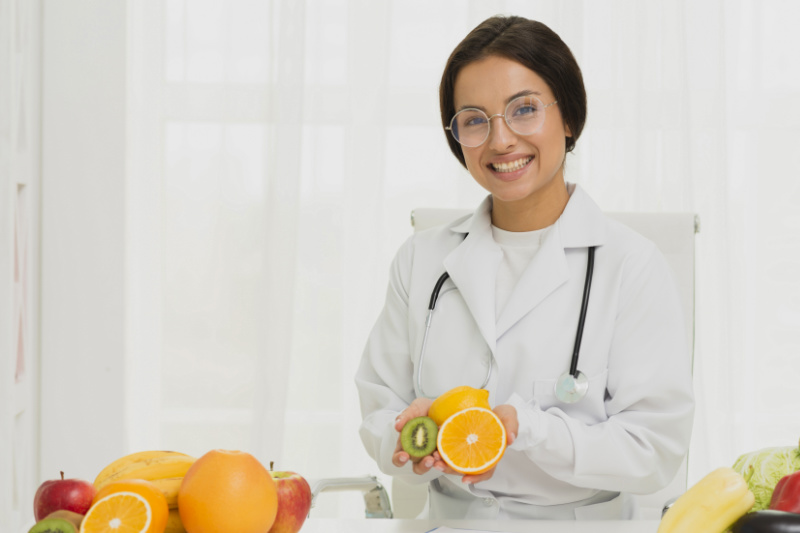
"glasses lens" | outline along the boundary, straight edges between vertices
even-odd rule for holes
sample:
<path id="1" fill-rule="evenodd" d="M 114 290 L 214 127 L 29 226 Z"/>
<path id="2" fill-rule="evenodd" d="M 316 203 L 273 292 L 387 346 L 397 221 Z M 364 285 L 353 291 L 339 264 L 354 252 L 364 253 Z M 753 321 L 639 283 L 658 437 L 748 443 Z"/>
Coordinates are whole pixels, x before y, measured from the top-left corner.
<path id="1" fill-rule="evenodd" d="M 530 96 L 525 96 L 517 98 L 510 102 L 506 109 L 506 121 L 510 128 L 520 135 L 529 135 L 535 133 L 540 129 L 544 122 L 545 113 L 544 106 L 538 98 Z"/>
<path id="2" fill-rule="evenodd" d="M 456 114 L 451 121 L 451 131 L 455 139 L 461 144 L 468 147 L 476 147 L 483 143 L 488 135 L 489 129 L 488 115 L 477 109 L 468 108 L 461 111 Z"/>

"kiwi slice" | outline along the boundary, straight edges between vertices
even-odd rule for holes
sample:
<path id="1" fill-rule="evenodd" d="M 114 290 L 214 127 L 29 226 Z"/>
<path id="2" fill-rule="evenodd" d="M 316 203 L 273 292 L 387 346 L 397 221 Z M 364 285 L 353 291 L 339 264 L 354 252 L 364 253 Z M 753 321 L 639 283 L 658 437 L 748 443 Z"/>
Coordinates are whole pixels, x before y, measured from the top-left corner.
<path id="1" fill-rule="evenodd" d="M 436 448 L 438 428 L 435 422 L 430 418 L 426 416 L 422 416 L 413 419 L 406 423 L 401 432 L 400 438 L 402 448 L 412 457 L 417 458 L 424 457 L 431 454 Z"/>
<path id="2" fill-rule="evenodd" d="M 36 523 L 29 531 L 28 533 L 77 533 L 77 530 L 72 522 L 64 518 L 45 518 Z"/>

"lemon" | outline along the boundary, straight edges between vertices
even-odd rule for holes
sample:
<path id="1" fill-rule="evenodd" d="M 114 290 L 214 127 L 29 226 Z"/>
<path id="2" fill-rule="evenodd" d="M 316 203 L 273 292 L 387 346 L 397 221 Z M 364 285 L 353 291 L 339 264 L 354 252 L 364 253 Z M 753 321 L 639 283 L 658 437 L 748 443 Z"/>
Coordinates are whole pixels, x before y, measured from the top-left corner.
<path id="1" fill-rule="evenodd" d="M 471 407 L 479 407 L 491 409 L 488 401 L 489 391 L 482 389 L 477 389 L 467 386 L 459 386 L 448 391 L 436 398 L 431 405 L 428 412 L 428 416 L 440 427 L 449 417 L 458 412 Z"/>

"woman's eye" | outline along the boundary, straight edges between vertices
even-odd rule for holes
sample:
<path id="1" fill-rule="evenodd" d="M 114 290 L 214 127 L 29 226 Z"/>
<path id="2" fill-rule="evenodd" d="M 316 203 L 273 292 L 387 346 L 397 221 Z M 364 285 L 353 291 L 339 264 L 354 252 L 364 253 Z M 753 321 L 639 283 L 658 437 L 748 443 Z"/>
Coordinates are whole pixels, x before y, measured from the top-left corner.
<path id="1" fill-rule="evenodd" d="M 470 117 L 465 120 L 464 125 L 467 126 L 478 126 L 482 125 L 486 123 L 486 119 L 483 117 L 478 116 L 474 117 Z"/>
<path id="2" fill-rule="evenodd" d="M 527 105 L 529 106 L 522 106 L 516 109 L 514 113 L 514 116 L 522 116 L 536 113 L 536 107 L 531 105 Z"/>

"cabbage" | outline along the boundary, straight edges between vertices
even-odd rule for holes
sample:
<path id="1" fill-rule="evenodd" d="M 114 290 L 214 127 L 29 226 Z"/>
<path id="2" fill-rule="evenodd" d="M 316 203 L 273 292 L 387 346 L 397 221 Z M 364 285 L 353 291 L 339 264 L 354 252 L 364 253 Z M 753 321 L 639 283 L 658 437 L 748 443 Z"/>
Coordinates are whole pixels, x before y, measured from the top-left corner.
<path id="1" fill-rule="evenodd" d="M 775 486 L 781 478 L 800 469 L 800 447 L 774 447 L 759 450 L 741 455 L 733 465 L 733 469 L 743 476 L 755 497 L 755 503 L 751 511 L 768 509 Z"/>

